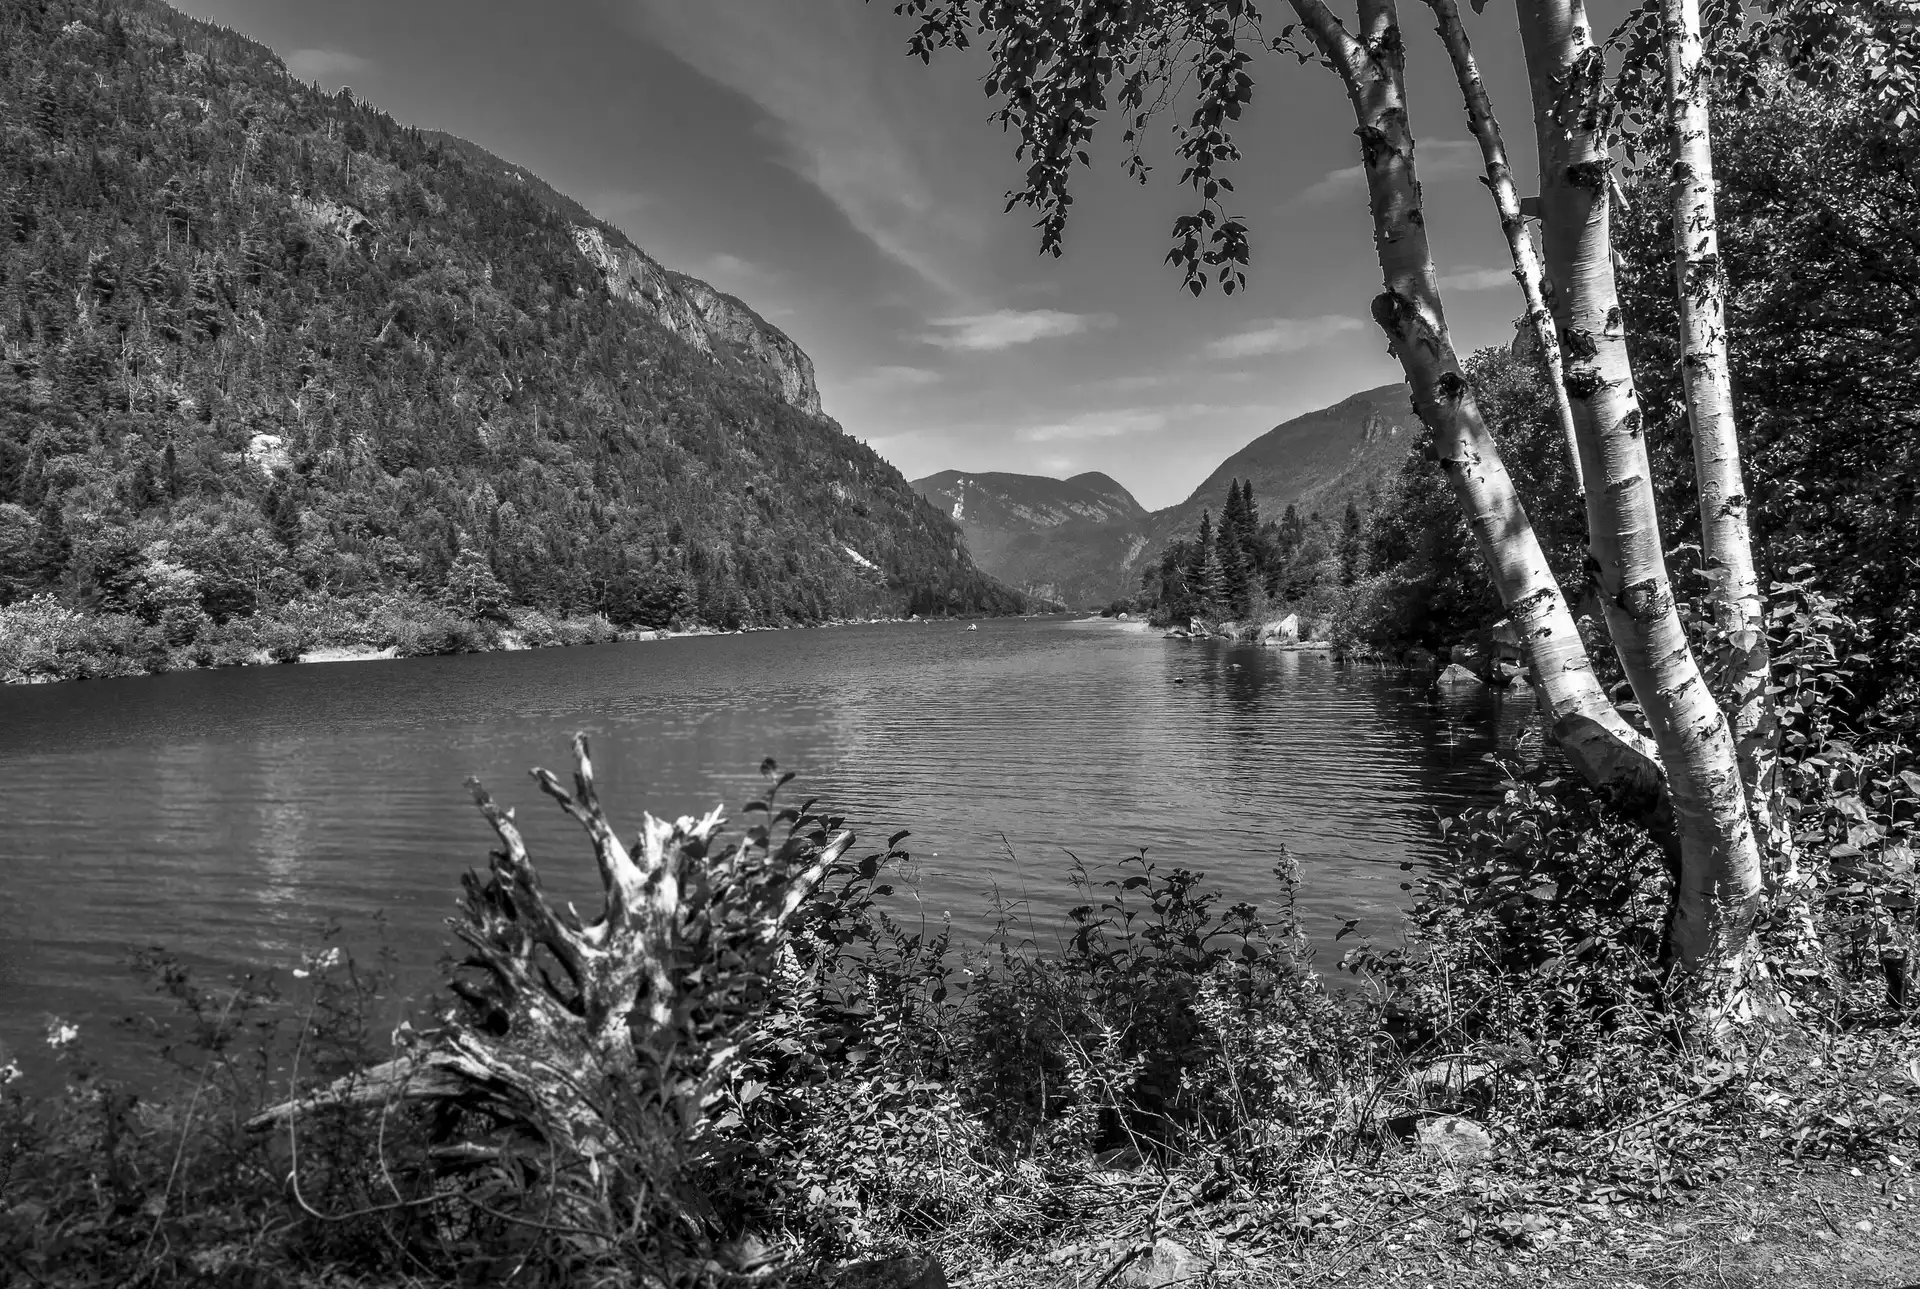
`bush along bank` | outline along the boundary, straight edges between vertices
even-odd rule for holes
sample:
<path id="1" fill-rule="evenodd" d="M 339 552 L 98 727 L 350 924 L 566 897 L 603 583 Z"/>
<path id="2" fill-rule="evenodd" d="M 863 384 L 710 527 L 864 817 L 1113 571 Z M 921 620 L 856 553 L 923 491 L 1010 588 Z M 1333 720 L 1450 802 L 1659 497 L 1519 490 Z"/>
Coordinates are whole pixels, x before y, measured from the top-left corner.
<path id="1" fill-rule="evenodd" d="M 972 949 L 887 912 L 906 834 L 860 859 L 843 820 L 785 801 L 778 773 L 734 833 L 718 818 L 653 820 L 626 846 L 598 799 L 584 740 L 571 785 L 536 771 L 538 786 L 582 826 L 607 898 L 591 922 L 550 905 L 512 815 L 473 787 L 499 843 L 485 872 L 466 876 L 446 996 L 386 1036 L 382 973 L 321 952 L 286 979 L 206 988 L 161 959 L 147 965 L 183 1010 L 164 1047 L 185 1074 L 178 1095 L 139 1099 L 85 1057 L 85 1035 L 49 1029 L 65 1089 L 31 1097 L 18 1082 L 0 1104 L 0 1266 L 21 1283 L 50 1285 L 881 1284 L 1426 1283 L 1681 1283 L 1743 1267 L 1754 1284 L 1897 1283 L 1892 1272 L 1917 1265 L 1909 1161 L 1920 1144 L 1919 1031 L 1909 989 L 1920 787 L 1907 746 L 1837 709 L 1837 660 L 1812 631 L 1780 663 L 1799 868 L 1781 879 L 1758 941 L 1766 982 L 1732 1023 L 1706 1024 L 1663 962 L 1671 879 L 1660 838 L 1570 778 L 1515 765 L 1501 799 L 1448 821 L 1445 862 L 1409 881 L 1413 906 L 1404 943 L 1347 952 L 1337 989 L 1314 966 L 1288 899 L 1269 912 L 1229 901 L 1198 874 L 1136 858 L 1107 873 L 1078 869 L 1070 935 L 1051 953 L 1003 934 Z"/>
<path id="2" fill-rule="evenodd" d="M 657 626 L 635 623 L 621 629 L 601 614 L 568 614 L 505 604 L 480 611 L 431 596 L 399 591 L 339 596 L 314 596 L 220 623 L 197 611 L 182 616 L 99 613 L 71 608 L 45 594 L 0 607 L 0 683 L 37 683 L 143 675 L 190 669 L 336 660 L 358 657 L 412 657 L 648 640 L 683 634 L 719 634 L 727 630 L 676 618 Z M 910 619 L 888 616 L 849 621 L 905 621 Z M 834 618 L 822 623 L 783 623 L 787 626 L 839 624 Z M 732 630 L 773 629 L 749 624 Z"/>

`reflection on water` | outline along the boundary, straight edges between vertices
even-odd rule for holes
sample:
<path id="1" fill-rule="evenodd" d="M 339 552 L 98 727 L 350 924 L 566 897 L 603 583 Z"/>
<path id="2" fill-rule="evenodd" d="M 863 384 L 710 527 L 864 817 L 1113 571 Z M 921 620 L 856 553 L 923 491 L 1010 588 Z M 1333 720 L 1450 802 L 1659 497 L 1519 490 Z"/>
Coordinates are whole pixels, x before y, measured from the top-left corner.
<path id="1" fill-rule="evenodd" d="M 993 895 L 1020 902 L 1043 941 L 1066 906 L 1068 852 L 1094 864 L 1132 853 L 1205 872 L 1239 898 L 1269 899 L 1281 842 L 1302 862 L 1307 923 L 1322 935 L 1349 916 L 1391 935 L 1406 861 L 1431 854 L 1434 815 L 1490 788 L 1486 753 L 1515 736 L 1531 712 L 1483 690 L 1444 695 L 1379 670 L 1336 667 L 1322 655 L 1174 641 L 1118 623 L 991 621 L 835 629 L 451 658 L 237 670 L 0 691 L 4 928 L 0 935 L 0 1041 L 21 1045 L 52 1012 L 97 1023 L 149 1005 L 125 965 L 129 948 L 161 942 L 205 970 L 291 963 L 325 919 L 339 919 L 364 944 L 373 913 L 385 911 L 401 966 L 415 985 L 429 978 L 463 869 L 482 862 L 491 837 L 459 785 L 475 773 L 520 814 L 549 884 L 565 899 L 589 896 L 592 868 L 578 833 L 523 777 L 529 765 L 563 766 L 572 730 L 589 730 L 609 810 L 630 830 L 643 808 L 671 816 L 750 799 L 764 755 L 802 776 L 789 790 L 822 797 L 877 845 L 894 828 L 912 828 L 920 913 L 977 936 L 991 926 Z"/>

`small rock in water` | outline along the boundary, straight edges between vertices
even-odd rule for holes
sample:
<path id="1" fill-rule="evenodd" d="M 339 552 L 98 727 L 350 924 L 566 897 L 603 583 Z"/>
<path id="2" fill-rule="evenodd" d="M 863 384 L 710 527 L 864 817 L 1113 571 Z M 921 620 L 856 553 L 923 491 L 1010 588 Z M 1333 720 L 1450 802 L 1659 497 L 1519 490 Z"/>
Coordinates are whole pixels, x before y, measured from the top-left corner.
<path id="1" fill-rule="evenodd" d="M 1173 684 L 1185 684 L 1185 677 L 1177 677 L 1173 679 Z"/>
<path id="2" fill-rule="evenodd" d="M 1418 1145 L 1425 1152 L 1446 1161 L 1459 1163 L 1485 1160 L 1491 1156 L 1493 1143 L 1490 1134 L 1480 1125 L 1456 1116 L 1443 1116 L 1420 1125 L 1417 1134 Z"/>
<path id="3" fill-rule="evenodd" d="M 1457 663 L 1451 663 L 1439 674 L 1438 683 L 1443 686 L 1476 686 L 1483 683 L 1480 678 L 1471 671 Z"/>
<path id="4" fill-rule="evenodd" d="M 1152 1249 L 1129 1265 L 1117 1281 L 1128 1289 L 1152 1289 L 1196 1279 L 1206 1270 L 1200 1259 L 1184 1246 L 1168 1238 L 1163 1237 L 1156 1241 Z"/>

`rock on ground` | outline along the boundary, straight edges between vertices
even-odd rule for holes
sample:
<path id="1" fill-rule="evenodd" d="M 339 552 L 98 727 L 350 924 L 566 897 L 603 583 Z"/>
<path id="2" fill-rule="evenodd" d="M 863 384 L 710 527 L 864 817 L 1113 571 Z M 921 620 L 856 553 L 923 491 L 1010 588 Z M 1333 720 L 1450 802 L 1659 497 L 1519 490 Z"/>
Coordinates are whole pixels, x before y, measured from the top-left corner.
<path id="1" fill-rule="evenodd" d="M 1197 1279 L 1205 1273 L 1206 1267 L 1202 1260 L 1186 1247 L 1171 1239 L 1163 1237 L 1155 1242 L 1151 1250 L 1128 1265 L 1116 1283 L 1128 1289 L 1155 1289 Z"/>
<path id="2" fill-rule="evenodd" d="M 1456 1116 L 1445 1116 L 1422 1123 L 1417 1131 L 1417 1140 L 1422 1151 L 1445 1161 L 1459 1163 L 1482 1161 L 1491 1156 L 1493 1144 L 1490 1134 L 1480 1125 Z"/>
<path id="3" fill-rule="evenodd" d="M 911 1254 L 847 1265 L 835 1272 L 831 1280 L 833 1289 L 948 1289 L 948 1282 L 940 1261 L 932 1256 Z"/>

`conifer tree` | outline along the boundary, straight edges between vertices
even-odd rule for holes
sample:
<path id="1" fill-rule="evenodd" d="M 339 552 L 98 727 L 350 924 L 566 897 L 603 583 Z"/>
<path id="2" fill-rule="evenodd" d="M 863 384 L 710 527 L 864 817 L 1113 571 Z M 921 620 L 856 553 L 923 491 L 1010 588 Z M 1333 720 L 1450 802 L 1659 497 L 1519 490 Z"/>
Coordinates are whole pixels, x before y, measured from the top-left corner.
<path id="1" fill-rule="evenodd" d="M 1214 544 L 1220 569 L 1219 603 L 1221 611 L 1233 620 L 1244 620 L 1251 610 L 1251 568 L 1247 553 L 1248 524 L 1246 519 L 1244 498 L 1237 479 L 1230 483 L 1228 496 Z"/>
<path id="2" fill-rule="evenodd" d="M 1350 586 L 1363 571 L 1365 548 L 1363 521 L 1357 505 L 1350 499 L 1346 505 L 1338 548 L 1342 583 Z"/>

